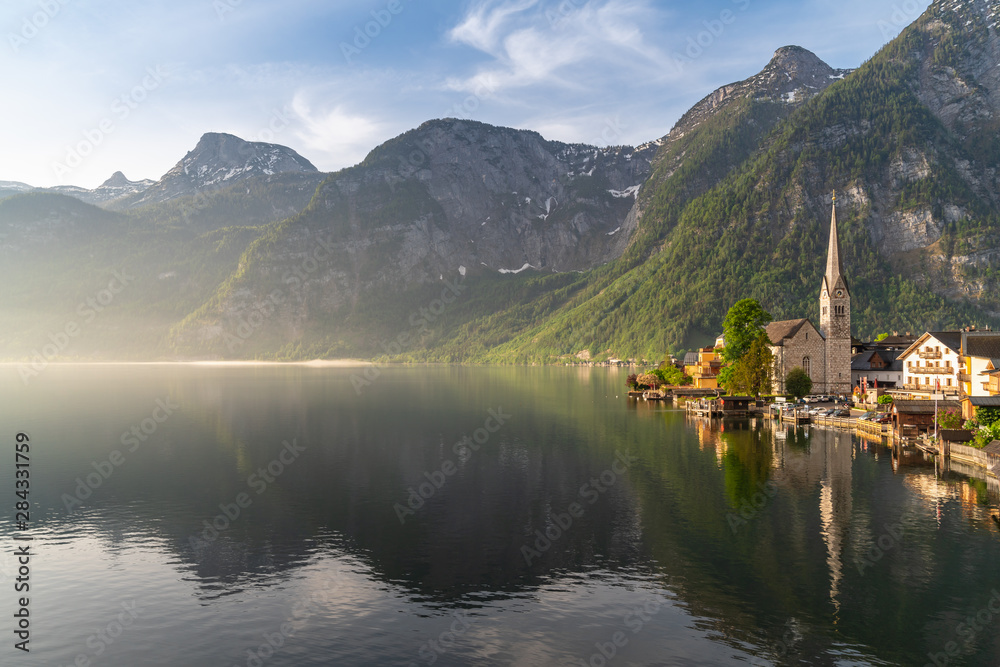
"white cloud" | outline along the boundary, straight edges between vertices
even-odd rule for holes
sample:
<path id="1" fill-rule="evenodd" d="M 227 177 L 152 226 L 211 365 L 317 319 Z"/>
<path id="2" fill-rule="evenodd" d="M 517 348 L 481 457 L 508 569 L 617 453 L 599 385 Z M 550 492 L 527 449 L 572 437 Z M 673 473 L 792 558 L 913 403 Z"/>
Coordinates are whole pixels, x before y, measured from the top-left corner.
<path id="1" fill-rule="evenodd" d="M 300 91 L 293 99 L 292 108 L 297 118 L 295 134 L 299 137 L 303 149 L 299 152 L 316 163 L 320 169 L 327 169 L 355 164 L 361 161 L 370 150 L 387 138 L 388 129 L 371 115 L 352 112 L 345 104 L 326 101 L 312 91 Z"/>
<path id="2" fill-rule="evenodd" d="M 453 40 L 491 56 L 492 60 L 471 76 L 448 80 L 451 87 L 470 91 L 481 85 L 483 78 L 493 81 L 498 92 L 534 86 L 552 86 L 570 90 L 598 90 L 610 78 L 642 76 L 650 80 L 660 80 L 670 59 L 647 41 L 642 26 L 654 22 L 660 13 L 643 0 L 608 0 L 600 1 L 568 0 L 544 9 L 533 1 L 499 3 L 485 0 L 472 7 L 459 25 L 449 33 Z"/>
<path id="3" fill-rule="evenodd" d="M 468 13 L 463 21 L 449 32 L 449 36 L 455 41 L 467 44 L 479 50 L 492 54 L 499 40 L 501 30 L 515 15 L 533 7 L 537 4 L 537 0 L 524 0 L 504 2 L 498 6 L 490 0 L 484 0 L 475 5 Z"/>

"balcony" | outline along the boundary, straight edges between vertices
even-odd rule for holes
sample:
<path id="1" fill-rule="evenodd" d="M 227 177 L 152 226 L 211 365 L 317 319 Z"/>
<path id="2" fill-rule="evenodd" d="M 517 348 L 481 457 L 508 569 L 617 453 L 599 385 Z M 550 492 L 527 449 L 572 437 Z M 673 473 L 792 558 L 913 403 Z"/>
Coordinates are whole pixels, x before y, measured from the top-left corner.
<path id="1" fill-rule="evenodd" d="M 959 382 L 971 382 L 971 375 L 967 373 L 959 373 L 958 378 Z"/>
<path id="2" fill-rule="evenodd" d="M 942 387 L 938 391 L 933 384 L 906 383 L 902 385 L 902 390 L 932 393 L 939 393 L 958 396 L 958 387 Z"/>
<path id="3" fill-rule="evenodd" d="M 916 367 L 907 369 L 910 374 L 939 374 L 950 375 L 955 373 L 955 367 L 949 366 L 945 366 L 941 367 Z"/>
<path id="4" fill-rule="evenodd" d="M 917 353 L 920 359 L 942 359 L 942 353 L 938 351 L 922 351 Z"/>

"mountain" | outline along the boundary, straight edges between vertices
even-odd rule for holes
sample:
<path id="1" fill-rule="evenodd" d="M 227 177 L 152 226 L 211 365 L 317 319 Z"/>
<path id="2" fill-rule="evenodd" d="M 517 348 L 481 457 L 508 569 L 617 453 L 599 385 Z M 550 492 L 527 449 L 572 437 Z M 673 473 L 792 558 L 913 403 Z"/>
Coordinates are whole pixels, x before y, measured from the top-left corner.
<path id="1" fill-rule="evenodd" d="M 288 291 L 288 300 L 267 326 L 268 335 L 255 336 L 253 347 L 298 344 L 301 333 L 326 323 L 348 320 L 410 290 L 439 289 L 444 279 L 509 278 L 524 272 L 564 273 L 588 270 L 620 256 L 633 230 L 628 220 L 636 192 L 650 174 L 650 160 L 656 148 L 597 147 L 548 141 L 536 133 L 453 119 L 429 122 L 374 149 L 360 165 L 328 176 L 304 212 L 277 225 L 249 249 L 235 274 L 208 303 L 175 331 L 173 340 L 180 350 L 226 351 L 224 332 L 235 330 L 241 318 L 275 291 Z M 302 275 L 302 267 L 315 252 L 325 257 L 312 271 Z M 336 327 L 319 335 L 319 340 L 346 335 Z M 397 317 L 393 307 L 385 306 L 382 323 Z M 364 345 L 363 325 L 356 338 Z"/>
<path id="2" fill-rule="evenodd" d="M 664 137 L 638 147 L 596 147 L 548 141 L 536 133 L 453 119 L 432 120 L 375 148 L 360 165 L 323 175 L 292 150 L 210 133 L 159 182 L 107 205 L 123 214 L 19 195 L 0 202 L 0 245 L 25 273 L 10 268 L 1 311 L 0 349 L 30 349 L 114 265 L 125 266 L 137 279 L 112 313 L 95 323 L 92 354 L 174 357 L 295 358 L 354 356 L 418 360 L 547 363 L 611 357 L 655 359 L 713 341 L 731 304 L 753 296 L 777 319 L 817 317 L 832 191 L 837 190 L 841 259 L 852 293 L 853 334 L 864 339 L 882 331 L 1000 324 L 1000 78 L 996 4 L 982 0 L 934 2 L 919 19 L 856 70 L 835 70 L 801 47 L 781 47 L 758 75 L 724 86 L 700 101 Z"/>
<path id="3" fill-rule="evenodd" d="M 149 188 L 155 182 L 149 179 L 138 181 L 129 181 L 121 171 L 117 171 L 107 180 L 95 189 L 91 190 L 75 186 L 54 186 L 45 190 L 73 197 L 91 204 L 103 204 L 127 196 L 140 194 Z"/>
<path id="4" fill-rule="evenodd" d="M 530 325 L 516 326 L 522 316 L 516 306 L 465 328 L 497 344 L 475 356 L 488 360 L 556 359 L 571 354 L 660 357 L 662 352 L 707 344 L 719 330 L 727 308 L 742 297 L 755 297 L 778 319 L 808 316 L 817 321 L 818 299 L 832 190 L 837 190 L 843 264 L 852 286 L 854 334 L 864 338 L 889 329 L 915 330 L 998 323 L 998 161 L 997 33 L 995 5 L 982 1 L 959 3 L 936 2 L 912 25 L 865 64 L 779 116 L 766 133 L 755 128 L 775 116 L 774 95 L 737 99 L 700 122 L 687 152 L 664 144 L 654 161 L 656 172 L 638 196 L 642 212 L 637 234 L 621 260 L 572 286 L 573 295 Z M 477 349 L 467 333 L 458 333 L 435 354 Z M 504 339 L 495 333 L 500 327 L 515 332 Z"/>
<path id="5" fill-rule="evenodd" d="M 576 348 L 554 341 L 549 355 L 532 333 L 549 319 L 554 337 L 565 336 L 563 312 L 615 282 L 602 276 L 627 274 L 629 267 L 642 266 L 667 232 L 660 209 L 676 207 L 678 198 L 668 194 L 679 185 L 681 200 L 688 201 L 714 186 L 752 153 L 777 124 L 850 72 L 831 68 L 804 48 L 784 46 L 758 76 L 721 88 L 697 104 L 665 138 L 638 148 L 597 149 L 546 142 L 536 135 L 455 120 L 433 121 L 374 150 L 359 167 L 333 176 L 320 188 L 313 205 L 278 234 L 247 253 L 243 271 L 208 305 L 174 332 L 179 349 L 231 328 L 277 284 L 259 277 L 286 275 L 322 234 L 342 235 L 343 254 L 327 269 L 302 280 L 302 302 L 294 312 L 287 304 L 279 319 L 285 332 L 269 331 L 254 338 L 282 348 L 291 343 L 321 353 L 333 348 L 361 355 L 376 353 L 362 332 L 380 330 L 393 318 L 370 313 L 374 302 L 386 313 L 424 299 L 425 289 L 458 271 L 490 298 L 471 306 L 455 308 L 439 321 L 438 340 L 421 343 L 431 358 L 464 358 L 486 354 L 523 332 L 525 349 L 513 348 L 516 358 L 547 358 L 580 351 L 592 342 L 574 334 Z M 583 318 L 590 331 L 620 325 L 632 336 L 655 339 L 661 354 L 670 344 L 671 324 L 656 316 L 635 322 L 603 307 Z M 411 211 L 414 221 L 403 227 L 385 224 L 377 237 L 369 223 L 388 207 Z M 518 282 L 495 283 L 496 271 L 541 271 Z M 314 330 L 311 319 L 340 322 L 333 332 Z M 665 294 L 673 286 L 652 280 L 645 288 Z M 407 299 L 394 300 L 379 290 L 409 290 Z M 365 203 L 376 184 L 383 188 L 374 205 Z"/>
<path id="6" fill-rule="evenodd" d="M 281 145 L 259 142 L 248 142 L 232 135 L 221 133 L 205 133 L 194 148 L 160 179 L 142 192 L 123 199 L 115 204 L 117 209 L 127 209 L 166 201 L 180 197 L 191 196 L 225 188 L 250 179 L 286 174 L 319 175 L 318 170 L 307 160 L 290 148 Z"/>
<path id="7" fill-rule="evenodd" d="M 0 199 L 30 191 L 33 187 L 25 183 L 10 181 L 0 181 Z"/>

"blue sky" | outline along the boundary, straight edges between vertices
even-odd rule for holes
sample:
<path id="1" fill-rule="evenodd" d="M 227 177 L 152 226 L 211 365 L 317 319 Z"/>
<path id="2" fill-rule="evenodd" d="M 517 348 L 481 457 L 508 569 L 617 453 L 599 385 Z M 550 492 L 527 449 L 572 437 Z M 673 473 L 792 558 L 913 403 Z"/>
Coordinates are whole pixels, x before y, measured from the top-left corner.
<path id="1" fill-rule="evenodd" d="M 449 116 L 538 131 L 549 139 L 605 144 L 637 144 L 663 136 L 689 107 L 716 88 L 762 70 L 777 47 L 794 44 L 808 48 L 834 67 L 856 67 L 928 7 L 929 0 L 710 0 L 698 3 L 663 0 L 148 0 L 5 0 L 0 8 L 3 151 L 0 155 L 0 180 L 17 180 L 41 187 L 68 183 L 93 188 L 119 169 L 130 178 L 159 178 L 193 147 L 204 132 L 217 131 L 290 146 L 327 172 L 357 163 L 376 145 L 429 119 Z"/>

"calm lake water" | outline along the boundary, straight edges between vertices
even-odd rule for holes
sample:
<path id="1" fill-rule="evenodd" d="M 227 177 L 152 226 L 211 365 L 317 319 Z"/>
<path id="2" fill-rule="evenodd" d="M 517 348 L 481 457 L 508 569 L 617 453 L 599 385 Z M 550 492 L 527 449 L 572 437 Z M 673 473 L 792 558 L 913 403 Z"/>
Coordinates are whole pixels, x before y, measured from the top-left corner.
<path id="1" fill-rule="evenodd" d="M 7 499 L 1 516 L 2 665 L 240 666 L 335 665 L 928 665 L 1000 665 L 1000 615 L 988 609 L 1000 583 L 1000 532 L 988 513 L 999 504 L 996 487 L 910 455 L 897 460 L 887 447 L 816 427 L 785 430 L 757 421 L 695 421 L 667 405 L 628 402 L 623 394 L 625 371 L 603 369 L 434 367 L 386 369 L 369 385 L 356 387 L 358 370 L 292 367 L 52 366 L 25 386 L 11 367 L 0 369 L 1 495 Z M 30 537 L 30 654 L 14 650 L 14 533 Z M 30 435 L 30 520 L 24 532 L 14 526 L 14 435 L 20 430 Z"/>

